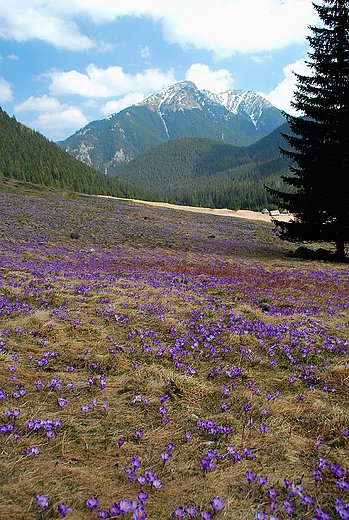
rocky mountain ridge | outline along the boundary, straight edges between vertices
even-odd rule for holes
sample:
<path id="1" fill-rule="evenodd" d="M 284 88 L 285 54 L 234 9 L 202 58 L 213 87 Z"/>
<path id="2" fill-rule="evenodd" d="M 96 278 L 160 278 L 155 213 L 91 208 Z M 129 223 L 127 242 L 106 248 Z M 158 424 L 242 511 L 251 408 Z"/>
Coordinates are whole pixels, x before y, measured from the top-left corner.
<path id="1" fill-rule="evenodd" d="M 255 92 L 244 90 L 229 90 L 217 94 L 206 90 L 199 90 L 193 82 L 189 81 L 183 81 L 167 86 L 135 105 L 140 106 L 145 105 L 163 115 L 170 111 L 175 112 L 181 110 L 194 109 L 196 108 L 202 110 L 205 105 L 216 104 L 226 108 L 228 112 L 235 114 L 247 114 L 256 126 L 264 110 L 273 106 L 270 102 Z"/>
<path id="2" fill-rule="evenodd" d="M 182 137 L 204 137 L 239 146 L 247 146 L 266 136 L 285 121 L 281 111 L 272 106 L 270 102 L 253 92 L 245 90 L 230 90 L 217 94 L 197 88 L 195 84 L 189 81 L 182 81 L 163 88 L 142 101 L 104 119 L 93 121 L 65 140 L 57 144 L 76 158 L 102 172 L 118 178 L 120 169 L 132 160 L 151 148 L 171 139 Z"/>

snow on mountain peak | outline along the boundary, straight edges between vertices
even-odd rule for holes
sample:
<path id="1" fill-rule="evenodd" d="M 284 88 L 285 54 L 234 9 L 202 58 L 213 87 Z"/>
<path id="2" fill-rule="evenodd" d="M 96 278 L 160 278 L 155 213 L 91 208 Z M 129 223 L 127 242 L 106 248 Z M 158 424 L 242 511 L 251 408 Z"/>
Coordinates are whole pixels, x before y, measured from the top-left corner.
<path id="1" fill-rule="evenodd" d="M 193 82 L 189 81 L 182 81 L 171 85 L 166 86 L 142 101 L 136 104 L 138 106 L 145 105 L 162 115 L 166 112 L 171 111 L 175 112 L 179 110 L 192 109 L 202 109 L 205 105 L 208 102 L 225 107 L 228 111 L 234 114 L 241 113 L 247 114 L 256 125 L 264 110 L 273 106 L 271 103 L 254 92 L 245 90 L 229 90 L 217 94 L 206 90 L 199 90 Z"/>

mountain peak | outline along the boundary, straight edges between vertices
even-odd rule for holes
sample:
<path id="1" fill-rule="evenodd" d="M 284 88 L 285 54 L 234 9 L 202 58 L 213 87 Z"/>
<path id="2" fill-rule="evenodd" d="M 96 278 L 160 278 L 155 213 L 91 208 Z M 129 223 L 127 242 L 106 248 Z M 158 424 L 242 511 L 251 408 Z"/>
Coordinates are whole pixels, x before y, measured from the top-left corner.
<path id="1" fill-rule="evenodd" d="M 184 80 L 164 87 L 142 101 L 136 104 L 136 106 L 146 105 L 147 107 L 160 113 L 167 108 L 171 107 L 173 111 L 197 108 L 201 108 L 200 104 L 197 99 L 199 93 L 201 94 L 193 82 Z"/>
<path id="2" fill-rule="evenodd" d="M 194 109 L 198 109 L 202 110 L 205 105 L 218 105 L 225 108 L 229 112 L 235 115 L 240 114 L 248 115 L 255 126 L 256 126 L 265 109 L 274 107 L 270 102 L 255 92 L 243 89 L 239 90 L 228 90 L 224 92 L 214 93 L 207 90 L 200 90 L 192 81 L 185 80 L 163 87 L 162 89 L 136 104 L 136 106 L 145 106 L 157 112 L 162 116 L 167 112 L 173 112 Z"/>
<path id="3" fill-rule="evenodd" d="M 229 90 L 217 94 L 206 90 L 200 90 L 193 82 L 185 80 L 166 86 L 142 101 L 106 118 L 91 123 L 60 144 L 60 146 L 79 159 L 101 171 L 117 177 L 120 170 L 130 161 L 142 153 L 159 144 L 172 139 L 182 137 L 207 137 L 221 142 L 238 146 L 248 145 L 263 137 L 285 122 L 281 112 L 270 104 L 267 100 L 255 93 L 247 90 Z"/>

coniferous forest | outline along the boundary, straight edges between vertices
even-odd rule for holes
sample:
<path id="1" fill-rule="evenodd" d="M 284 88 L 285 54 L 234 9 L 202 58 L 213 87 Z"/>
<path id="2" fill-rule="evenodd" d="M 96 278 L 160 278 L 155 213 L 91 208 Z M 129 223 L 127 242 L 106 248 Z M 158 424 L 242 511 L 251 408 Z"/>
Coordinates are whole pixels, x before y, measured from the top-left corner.
<path id="1" fill-rule="evenodd" d="M 130 198 L 135 198 L 147 200 L 161 200 L 156 194 L 150 193 L 147 189 L 137 188 L 116 180 L 97 171 L 74 158 L 58 146 L 39 133 L 19 123 L 0 108 L 0 176 L 22 180 L 53 187 L 91 194 L 98 194 Z"/>
<path id="2" fill-rule="evenodd" d="M 281 175 L 288 172 L 288 160 L 280 155 L 279 146 L 288 146 L 279 131 L 288 132 L 288 125 L 283 125 L 269 135 L 247 147 L 240 147 L 227 144 L 212 139 L 191 137 L 172 139 L 147 151 L 124 166 L 119 173 L 118 179 L 143 188 L 147 187 L 158 193 L 168 202 L 187 205 L 222 208 L 260 210 L 264 207 L 276 207 L 273 196 L 266 191 L 265 185 L 278 189 L 282 184 Z"/>

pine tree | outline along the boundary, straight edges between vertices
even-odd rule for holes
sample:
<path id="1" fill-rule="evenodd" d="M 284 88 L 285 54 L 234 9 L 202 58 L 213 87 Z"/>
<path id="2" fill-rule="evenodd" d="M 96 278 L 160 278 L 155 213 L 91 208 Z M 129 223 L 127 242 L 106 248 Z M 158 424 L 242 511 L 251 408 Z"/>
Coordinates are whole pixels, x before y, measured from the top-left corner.
<path id="1" fill-rule="evenodd" d="M 310 70 L 309 76 L 295 74 L 297 81 L 294 100 L 291 104 L 301 117 L 284 114 L 292 131 L 291 135 L 284 135 L 292 150 L 281 150 L 283 154 L 291 159 L 290 171 L 292 175 L 282 176 L 283 181 L 290 187 L 284 191 L 268 190 L 283 201 L 283 206 L 295 215 L 289 224 L 274 222 L 279 227 L 280 237 L 290 241 L 327 241 L 336 243 L 336 255 L 342 260 L 345 256 L 345 243 L 349 241 L 349 173 L 348 168 L 349 146 L 349 18 L 349 0 L 323 0 L 321 5 L 313 4 L 322 22 L 320 27 L 310 26 L 313 35 L 307 37 L 312 50 L 308 54 L 310 59 L 306 63 Z"/>

